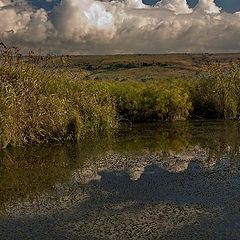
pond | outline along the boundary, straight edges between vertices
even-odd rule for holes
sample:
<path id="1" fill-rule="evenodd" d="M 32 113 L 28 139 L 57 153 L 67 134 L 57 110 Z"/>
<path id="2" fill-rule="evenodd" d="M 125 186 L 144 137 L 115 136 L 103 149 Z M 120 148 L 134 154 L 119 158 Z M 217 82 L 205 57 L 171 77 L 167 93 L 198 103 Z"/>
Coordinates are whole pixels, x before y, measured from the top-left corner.
<path id="1" fill-rule="evenodd" d="M 0 239 L 142 239 L 240 239 L 240 122 L 234 121 L 194 121 L 163 125 L 151 124 L 142 124 L 122 127 L 117 132 L 99 137 L 85 139 L 76 145 L 71 143 L 8 149 L 0 151 Z"/>

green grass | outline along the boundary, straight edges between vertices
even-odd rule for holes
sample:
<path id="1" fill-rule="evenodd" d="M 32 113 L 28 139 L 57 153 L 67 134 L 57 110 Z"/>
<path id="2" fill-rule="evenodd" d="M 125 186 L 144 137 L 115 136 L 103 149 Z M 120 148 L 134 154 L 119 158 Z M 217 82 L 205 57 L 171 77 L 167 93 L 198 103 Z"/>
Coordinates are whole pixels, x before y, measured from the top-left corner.
<path id="1" fill-rule="evenodd" d="M 114 81 L 100 81 L 76 79 L 72 79 L 70 74 L 64 70 L 45 70 L 33 65 L 25 64 L 18 65 L 7 65 L 0 67 L 0 106 L 1 146 L 17 145 L 48 142 L 54 141 L 77 140 L 88 134 L 93 134 L 115 128 L 120 120 L 126 120 L 134 122 L 169 121 L 183 120 L 187 118 L 192 106 L 187 88 L 183 86 L 177 81 L 168 82 L 154 81 L 143 82 L 129 81 L 124 82 Z"/>
<path id="2" fill-rule="evenodd" d="M 62 58 L 50 58 L 50 62 L 44 62 L 41 56 L 28 56 L 19 62 L 18 52 L 12 57 L 10 53 L 5 54 L 5 45 L 2 51 L 2 63 L 0 67 L 0 145 L 3 149 L 8 146 L 71 140 L 78 140 L 87 135 L 92 135 L 111 130 L 117 127 L 120 121 L 137 122 L 169 122 L 198 117 L 204 117 L 230 119 L 237 119 L 240 114 L 240 66 L 238 60 L 227 64 L 223 60 L 231 57 L 227 55 L 221 55 L 221 60 L 216 64 L 212 60 L 207 65 L 199 62 L 202 55 L 160 55 L 98 56 L 74 57 L 66 66 L 62 63 L 66 60 Z M 181 75 L 175 69 L 193 72 L 198 62 L 202 71 L 198 78 L 190 76 L 192 74 Z M 168 72 L 168 77 L 161 75 L 162 70 Z M 86 66 L 91 66 L 92 71 L 86 70 Z M 79 69 L 78 65 L 84 67 Z M 173 72 L 171 76 L 169 69 Z M 214 59 L 214 55 L 210 57 Z"/>
<path id="3" fill-rule="evenodd" d="M 106 88 L 98 84 L 84 81 L 78 82 L 70 78 L 68 74 L 60 71 L 45 71 L 34 66 L 22 64 L 18 66 L 2 66 L 0 69 L 0 85 L 1 89 L 0 96 L 0 108 L 1 144 L 3 148 L 9 145 L 17 145 L 55 141 L 72 140 L 81 138 L 84 134 L 94 133 L 106 130 L 112 128 L 116 125 L 116 115 L 115 104 Z"/>
<path id="4" fill-rule="evenodd" d="M 177 79 L 196 79 L 197 75 L 202 71 L 202 67 L 206 62 L 206 60 L 211 63 L 218 61 L 222 63 L 237 60 L 240 56 L 240 54 L 171 54 L 149 55 L 140 54 L 138 55 L 120 55 L 94 56 L 72 56 L 69 65 L 75 72 L 82 68 L 85 72 L 85 77 L 88 79 L 93 79 L 105 81 L 106 80 L 118 80 L 122 81 L 127 80 L 145 81 L 152 80 L 160 80 L 164 79 L 166 80 L 174 78 Z"/>
<path id="5" fill-rule="evenodd" d="M 240 62 L 238 61 L 236 62 L 232 62 L 227 65 L 223 65 L 218 63 L 209 65 L 206 71 L 192 90 L 192 100 L 193 102 L 195 115 L 201 115 L 205 117 L 217 118 L 224 119 L 234 119 L 239 118 L 240 114 Z"/>
<path id="6" fill-rule="evenodd" d="M 132 80 L 136 81 L 145 82 L 149 81 L 156 80 L 156 81 L 165 79 L 166 80 L 174 78 L 178 79 L 181 78 L 187 78 L 189 79 L 195 77 L 194 73 L 193 71 L 189 71 L 186 69 L 176 68 L 176 67 L 171 71 L 170 67 L 153 66 L 150 66 L 146 67 L 139 67 L 127 69 L 118 69 L 114 70 L 110 69 L 97 71 L 93 71 L 85 74 L 85 78 L 88 79 L 104 81 L 108 80 L 125 81 L 132 81 Z"/>
<path id="7" fill-rule="evenodd" d="M 176 81 L 165 83 L 158 81 L 151 81 L 144 83 L 134 81 L 120 82 L 113 81 L 105 83 L 108 87 L 111 94 L 113 98 L 116 102 L 117 111 L 121 119 L 125 120 L 126 119 L 132 122 L 146 122 L 159 121 L 163 122 L 168 121 L 185 120 L 189 115 L 189 113 L 192 107 L 189 94 L 187 87 L 180 86 L 180 84 Z"/>

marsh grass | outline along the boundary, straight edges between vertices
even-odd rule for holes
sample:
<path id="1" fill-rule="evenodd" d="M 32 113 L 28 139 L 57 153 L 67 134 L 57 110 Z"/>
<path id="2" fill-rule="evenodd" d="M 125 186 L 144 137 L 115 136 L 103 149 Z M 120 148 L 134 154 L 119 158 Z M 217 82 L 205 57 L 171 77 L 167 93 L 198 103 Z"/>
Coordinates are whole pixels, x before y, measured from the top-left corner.
<path id="1" fill-rule="evenodd" d="M 68 140 L 75 140 L 79 139 L 86 134 L 91 134 L 109 129 L 115 127 L 116 123 L 116 117 L 115 104 L 110 95 L 104 88 L 86 81 L 74 81 L 67 72 L 59 70 L 53 70 L 45 69 L 36 65 L 23 62 L 12 63 L 6 62 L 0 66 L 0 115 L 1 137 L 1 146 L 6 147 L 9 145 L 17 145 Z"/>
<path id="2" fill-rule="evenodd" d="M 194 108 L 195 113 L 205 117 L 225 119 L 234 119 L 239 118 L 240 110 L 240 64 L 239 60 L 234 62 L 226 63 L 219 63 L 207 64 L 200 78 L 193 88 L 192 96 Z"/>
<path id="3" fill-rule="evenodd" d="M 84 135 L 97 133 L 113 129 L 117 126 L 119 121 L 126 119 L 132 122 L 171 121 L 182 120 L 187 118 L 191 109 L 191 104 L 189 96 L 186 90 L 182 87 L 173 84 L 168 86 L 157 82 L 140 83 L 134 82 L 113 82 L 87 81 L 74 79 L 66 71 L 56 70 L 48 70 L 32 65 L 23 63 L 18 65 L 4 65 L 0 67 L 0 106 L 1 146 L 3 147 L 46 142 L 72 140 L 76 140 L 81 139 Z"/>
<path id="4" fill-rule="evenodd" d="M 145 83 L 133 81 L 117 82 L 113 82 L 107 83 L 111 94 L 116 100 L 117 107 L 117 111 L 121 119 L 127 119 L 133 122 L 147 122 L 158 121 L 162 122 L 171 121 L 184 120 L 188 117 L 191 110 L 192 106 L 187 88 L 182 86 L 176 82 L 169 83 L 165 83 L 158 81 L 149 81 Z"/>
<path id="5" fill-rule="evenodd" d="M 198 116 L 230 119 L 239 117 L 240 109 L 240 62 L 233 62 L 229 64 L 213 63 L 205 66 L 198 80 L 164 79 L 140 81 L 94 80 L 86 80 L 81 69 L 77 71 L 67 66 L 71 60 L 69 56 L 42 56 L 30 51 L 27 56 L 22 56 L 18 48 L 9 48 L 0 42 L 0 145 L 3 149 L 8 146 L 71 140 L 78 140 L 88 135 L 106 132 L 117 127 L 118 123 L 122 121 L 133 122 L 172 122 Z"/>

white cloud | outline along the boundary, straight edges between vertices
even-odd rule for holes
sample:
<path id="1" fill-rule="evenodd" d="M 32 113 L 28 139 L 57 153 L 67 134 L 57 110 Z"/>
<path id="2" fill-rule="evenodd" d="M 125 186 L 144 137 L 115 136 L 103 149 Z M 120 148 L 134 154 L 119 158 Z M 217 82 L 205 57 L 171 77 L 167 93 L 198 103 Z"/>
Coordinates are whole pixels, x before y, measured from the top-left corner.
<path id="1" fill-rule="evenodd" d="M 107 0 L 62 0 L 60 5 L 56 6 L 50 13 L 43 9 L 33 9 L 27 5 L 26 1 L 16 1 L 12 4 L 10 0 L 0 0 L 0 39 L 11 45 L 20 45 L 24 47 L 41 48 L 47 52 L 76 54 L 87 53 L 100 53 L 104 54 L 117 53 L 152 53 L 175 52 L 227 52 L 240 50 L 240 13 L 233 14 L 222 12 L 220 8 L 216 6 L 213 0 L 200 0 L 198 4 L 194 9 L 190 9 L 185 0 L 163 0 L 153 7 L 144 5 L 141 0 L 117 0 L 113 1 Z"/>
<path id="2" fill-rule="evenodd" d="M 221 8 L 218 7 L 214 2 L 214 0 L 199 0 L 199 2 L 195 8 L 195 11 L 199 11 L 210 14 L 219 13 L 220 13 L 221 9 Z"/>
<path id="3" fill-rule="evenodd" d="M 177 14 L 191 13 L 192 11 L 192 9 L 190 9 L 186 1 L 187 0 L 163 0 L 159 2 L 156 5 L 160 7 L 168 9 L 176 13 Z"/>

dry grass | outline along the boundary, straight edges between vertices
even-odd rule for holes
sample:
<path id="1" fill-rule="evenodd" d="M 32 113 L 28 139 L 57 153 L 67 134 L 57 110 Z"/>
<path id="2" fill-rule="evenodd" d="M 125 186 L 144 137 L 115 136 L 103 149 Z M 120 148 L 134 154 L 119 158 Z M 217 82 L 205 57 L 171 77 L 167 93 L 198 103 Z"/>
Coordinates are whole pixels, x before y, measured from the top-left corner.
<path id="1" fill-rule="evenodd" d="M 75 140 L 88 133 L 94 133 L 112 128 L 116 125 L 116 117 L 115 105 L 109 93 L 101 86 L 84 81 L 78 82 L 71 79 L 67 73 L 59 71 L 44 70 L 32 65 L 22 63 L 18 65 L 5 65 L 0 67 L 0 115 L 1 137 L 1 144 L 3 148 L 9 145 L 18 145 L 54 141 Z"/>

